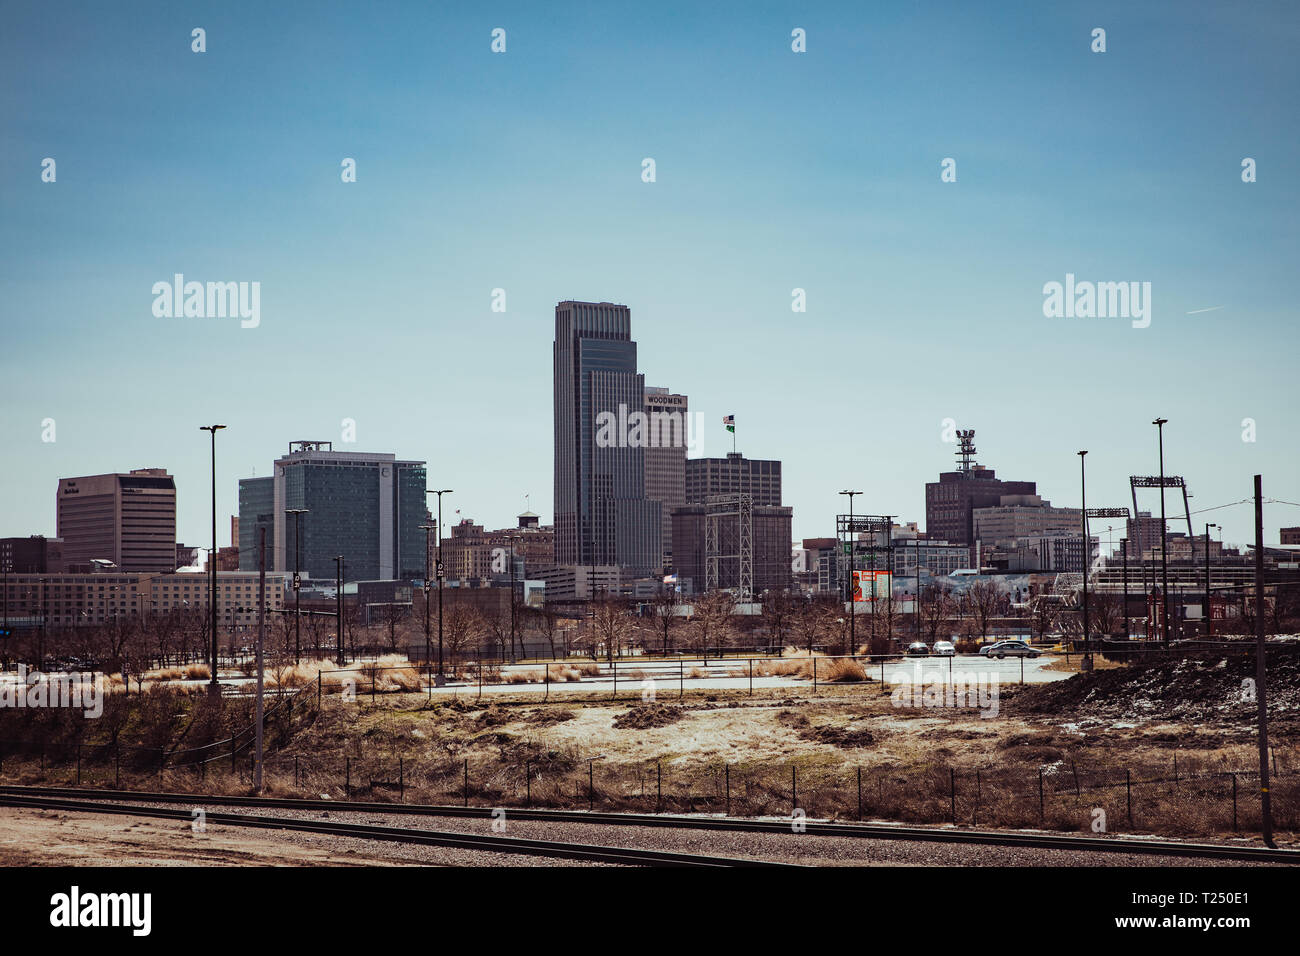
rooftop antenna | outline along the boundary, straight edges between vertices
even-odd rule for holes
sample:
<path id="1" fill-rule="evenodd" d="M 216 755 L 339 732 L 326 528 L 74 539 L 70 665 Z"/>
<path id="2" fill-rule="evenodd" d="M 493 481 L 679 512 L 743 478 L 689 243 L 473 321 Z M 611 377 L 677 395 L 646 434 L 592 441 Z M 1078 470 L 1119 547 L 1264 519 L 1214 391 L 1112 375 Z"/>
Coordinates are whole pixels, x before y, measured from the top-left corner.
<path id="1" fill-rule="evenodd" d="M 974 456 L 976 452 L 974 441 L 975 429 L 961 430 L 956 431 L 959 446 L 956 455 L 960 460 L 959 472 L 964 476 L 969 476 L 972 468 Z"/>

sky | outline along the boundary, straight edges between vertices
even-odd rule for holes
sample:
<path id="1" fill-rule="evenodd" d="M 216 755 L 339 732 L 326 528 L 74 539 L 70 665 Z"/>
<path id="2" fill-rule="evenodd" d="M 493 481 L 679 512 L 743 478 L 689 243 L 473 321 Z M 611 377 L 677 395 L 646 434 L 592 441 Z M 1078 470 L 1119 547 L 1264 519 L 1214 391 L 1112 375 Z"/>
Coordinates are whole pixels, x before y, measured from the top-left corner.
<path id="1" fill-rule="evenodd" d="M 685 393 L 705 424 L 701 455 L 731 450 L 721 417 L 736 415 L 738 451 L 781 461 L 796 538 L 832 534 L 842 488 L 863 490 L 854 509 L 924 523 L 924 484 L 955 465 L 952 426 L 976 429 L 977 459 L 1006 479 L 1033 480 L 1053 505 L 1079 505 L 1079 449 L 1088 449 L 1088 506 L 1129 505 L 1128 476 L 1158 471 L 1156 417 L 1163 417 L 1166 472 L 1186 476 L 1198 533 L 1215 520 L 1228 542 L 1252 540 L 1252 475 L 1262 473 L 1266 498 L 1300 503 L 1296 284 L 1300 277 L 1300 8 L 1288 3 L 771 3 L 657 4 L 7 3 L 0 10 L 0 367 L 1 535 L 54 534 L 57 479 L 160 465 L 177 477 L 179 540 L 206 545 L 210 535 L 209 423 L 220 422 L 216 469 L 220 543 L 225 546 L 239 478 L 263 474 L 299 438 L 429 462 L 429 487 L 452 488 L 443 508 L 496 528 L 526 507 L 552 520 L 552 348 L 556 301 L 605 300 L 629 305 L 645 382 Z M 153 287 L 179 272 L 189 281 L 259 282 L 260 319 L 155 316 Z M 1150 283 L 1150 322 L 1044 315 L 1044 285 L 1090 281 Z M 1300 505 L 1266 506 L 1265 541 L 1300 521 Z M 355 160 L 356 182 L 341 181 L 346 158 Z"/>

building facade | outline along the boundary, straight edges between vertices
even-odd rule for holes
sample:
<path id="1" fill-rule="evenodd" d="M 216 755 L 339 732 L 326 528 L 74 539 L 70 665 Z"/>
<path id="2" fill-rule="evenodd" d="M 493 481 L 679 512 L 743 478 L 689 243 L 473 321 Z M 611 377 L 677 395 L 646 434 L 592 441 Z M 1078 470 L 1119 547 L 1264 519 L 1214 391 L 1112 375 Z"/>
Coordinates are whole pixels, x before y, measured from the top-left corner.
<path id="1" fill-rule="evenodd" d="M 268 566 L 275 571 L 294 571 L 296 549 L 300 545 L 300 569 L 312 578 L 332 580 L 336 572 L 335 555 L 343 555 L 346 580 L 421 580 L 425 573 L 425 532 L 419 529 L 427 518 L 425 462 L 397 460 L 393 454 L 333 451 L 331 441 L 297 441 L 290 443 L 289 452 L 274 463 L 272 477 L 240 481 L 240 570 L 254 570 L 257 565 L 257 529 L 268 527 Z M 285 513 L 289 509 L 307 509 L 296 517 Z M 299 523 L 295 540 L 295 520 Z"/>
<path id="2" fill-rule="evenodd" d="M 726 458 L 709 458 L 687 459 L 685 477 L 687 503 L 707 503 L 709 496 L 749 493 L 755 506 L 780 506 L 782 502 L 781 477 L 782 461 L 745 458 L 741 453 L 727 453 Z"/>
<path id="3" fill-rule="evenodd" d="M 661 515 L 661 531 L 662 565 L 665 570 L 672 569 L 672 510 L 686 503 L 685 469 L 690 438 L 688 396 L 672 393 L 666 388 L 646 386 L 644 408 L 650 433 L 644 453 L 645 465 L 645 491 L 647 498 L 659 502 Z"/>
<path id="4" fill-rule="evenodd" d="M 622 425 L 631 413 L 644 411 L 644 377 L 637 372 L 637 347 L 630 334 L 630 309 L 611 303 L 566 301 L 556 305 L 554 355 L 554 463 L 555 563 L 561 565 L 613 565 L 639 573 L 656 572 L 662 565 L 661 529 L 662 521 L 659 503 L 646 497 L 644 448 L 619 428 L 604 431 L 604 440 L 596 440 L 601 420 L 611 416 Z"/>
<path id="5" fill-rule="evenodd" d="M 962 545 L 974 544 L 974 512 L 978 509 L 998 506 L 1003 496 L 1036 495 L 1036 483 L 1029 481 L 1009 481 L 998 479 L 993 470 L 974 464 L 969 470 L 940 473 L 939 481 L 926 483 L 926 531 L 930 537 Z"/>
<path id="6" fill-rule="evenodd" d="M 165 573 L 174 570 L 176 555 L 176 491 L 173 477 L 162 468 L 146 468 L 120 473 L 60 479 L 57 492 L 57 536 L 63 540 L 63 560 L 70 566 L 88 565 L 92 561 L 110 561 L 123 571 Z"/>

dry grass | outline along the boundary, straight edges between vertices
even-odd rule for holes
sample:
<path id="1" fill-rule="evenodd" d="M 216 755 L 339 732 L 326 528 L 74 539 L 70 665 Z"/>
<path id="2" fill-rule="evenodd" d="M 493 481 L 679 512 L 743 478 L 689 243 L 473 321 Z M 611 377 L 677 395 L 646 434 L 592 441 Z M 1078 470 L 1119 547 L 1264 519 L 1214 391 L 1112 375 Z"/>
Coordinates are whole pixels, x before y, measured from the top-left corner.
<path id="1" fill-rule="evenodd" d="M 845 658 L 835 658 L 827 661 L 818 669 L 818 679 L 829 683 L 840 682 L 861 682 L 869 679 L 864 666 L 858 661 Z"/>
<path id="2" fill-rule="evenodd" d="M 699 667 L 693 667 L 685 673 L 685 677 L 691 679 L 698 679 L 710 677 L 710 672 L 706 669 Z"/>
<path id="3" fill-rule="evenodd" d="M 504 674 L 502 680 L 507 684 L 539 683 L 545 680 L 545 669 L 515 669 Z"/>
<path id="4" fill-rule="evenodd" d="M 193 663 L 184 666 L 184 678 L 190 680 L 206 680 L 210 678 L 211 674 L 210 668 L 208 664 L 198 663 Z"/>

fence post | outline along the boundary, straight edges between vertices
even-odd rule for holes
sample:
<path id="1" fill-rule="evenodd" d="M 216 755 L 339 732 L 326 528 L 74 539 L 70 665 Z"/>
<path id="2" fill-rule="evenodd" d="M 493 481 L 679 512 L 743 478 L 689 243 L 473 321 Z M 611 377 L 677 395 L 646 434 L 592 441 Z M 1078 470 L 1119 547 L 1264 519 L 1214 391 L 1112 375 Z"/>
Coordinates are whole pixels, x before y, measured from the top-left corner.
<path id="1" fill-rule="evenodd" d="M 594 809 L 594 760 L 589 759 L 589 812 Z"/>
<path id="2" fill-rule="evenodd" d="M 1131 770 L 1126 769 L 1126 796 L 1128 821 L 1131 828 L 1133 825 L 1131 791 Z"/>
<path id="3" fill-rule="evenodd" d="M 399 755 L 399 802 L 404 802 L 404 765 L 403 758 Z"/>
<path id="4" fill-rule="evenodd" d="M 662 808 L 662 772 L 661 763 L 657 761 L 656 765 L 657 773 L 657 796 L 656 813 L 661 812 Z"/>
<path id="5" fill-rule="evenodd" d="M 545 689 L 544 700 L 549 700 L 549 663 L 544 665 L 544 677 Z"/>
<path id="6" fill-rule="evenodd" d="M 345 756 L 345 795 L 350 796 L 350 756 Z"/>
<path id="7" fill-rule="evenodd" d="M 724 764 L 725 786 L 725 815 L 729 817 L 731 805 L 730 796 L 729 763 Z"/>
<path id="8" fill-rule="evenodd" d="M 531 782 L 530 761 L 525 761 L 526 802 L 526 806 L 531 806 Z"/>
<path id="9" fill-rule="evenodd" d="M 115 788 L 120 788 L 120 742 L 115 745 Z"/>
<path id="10" fill-rule="evenodd" d="M 321 671 L 318 667 L 317 684 L 317 705 L 319 710 L 321 704 L 322 684 L 321 675 Z"/>
<path id="11" fill-rule="evenodd" d="M 791 767 L 792 787 L 792 811 L 798 809 L 797 794 L 797 783 L 796 768 L 793 764 Z"/>
<path id="12" fill-rule="evenodd" d="M 861 768 L 859 765 L 856 772 L 857 784 L 857 818 L 860 822 L 862 818 L 862 775 Z"/>
<path id="13" fill-rule="evenodd" d="M 1074 760 L 1072 760 L 1071 765 L 1076 791 L 1076 801 L 1079 801 L 1081 795 L 1077 768 Z"/>
<path id="14" fill-rule="evenodd" d="M 159 763 L 158 775 L 160 783 L 161 784 L 163 773 L 165 767 L 166 753 L 164 748 L 160 748 L 159 751 L 160 758 Z"/>
<path id="15" fill-rule="evenodd" d="M 1238 832 L 1237 788 L 1237 776 L 1236 772 L 1231 772 L 1232 782 L 1233 818 L 1233 831 Z"/>
<path id="16" fill-rule="evenodd" d="M 1040 765 L 1038 772 L 1038 781 L 1040 812 L 1040 827 L 1044 822 L 1044 793 L 1043 770 Z"/>
<path id="17" fill-rule="evenodd" d="M 679 658 L 679 698 L 684 697 L 684 661 Z"/>
<path id="18" fill-rule="evenodd" d="M 82 746 L 80 742 L 77 743 L 77 756 L 76 775 L 77 785 L 80 786 L 81 782 L 81 762 Z"/>
<path id="19" fill-rule="evenodd" d="M 375 699 L 378 666 L 372 666 L 372 689 L 371 687 L 372 704 L 374 703 Z"/>
<path id="20" fill-rule="evenodd" d="M 463 794 L 463 803 L 466 808 L 468 805 L 468 760 L 466 757 L 464 761 Z"/>
<path id="21" fill-rule="evenodd" d="M 235 736 L 233 733 L 230 739 L 230 741 L 231 773 L 235 772 L 236 768 L 236 753 Z"/>
<path id="22" fill-rule="evenodd" d="M 748 674 L 749 685 L 748 694 L 752 697 L 753 689 L 753 660 L 751 657 L 748 662 L 749 668 L 749 676 Z"/>
<path id="23" fill-rule="evenodd" d="M 955 770 L 950 767 L 950 806 L 951 822 L 955 825 L 956 821 L 955 802 Z"/>
<path id="24" fill-rule="evenodd" d="M 613 694 L 612 699 L 617 699 L 617 660 L 612 660 L 613 684 Z"/>
<path id="25" fill-rule="evenodd" d="M 978 768 L 976 773 L 977 779 L 977 793 L 973 811 L 972 826 L 978 826 L 978 810 L 982 796 L 982 783 L 980 770 L 979 772 Z"/>
<path id="26" fill-rule="evenodd" d="M 295 782 L 295 786 L 300 785 L 299 763 L 299 759 L 298 755 L 295 755 L 294 760 Z"/>
<path id="27" fill-rule="evenodd" d="M 812 660 L 813 667 L 812 668 L 814 691 L 816 693 L 818 680 L 817 679 L 817 659 L 813 655 Z"/>

